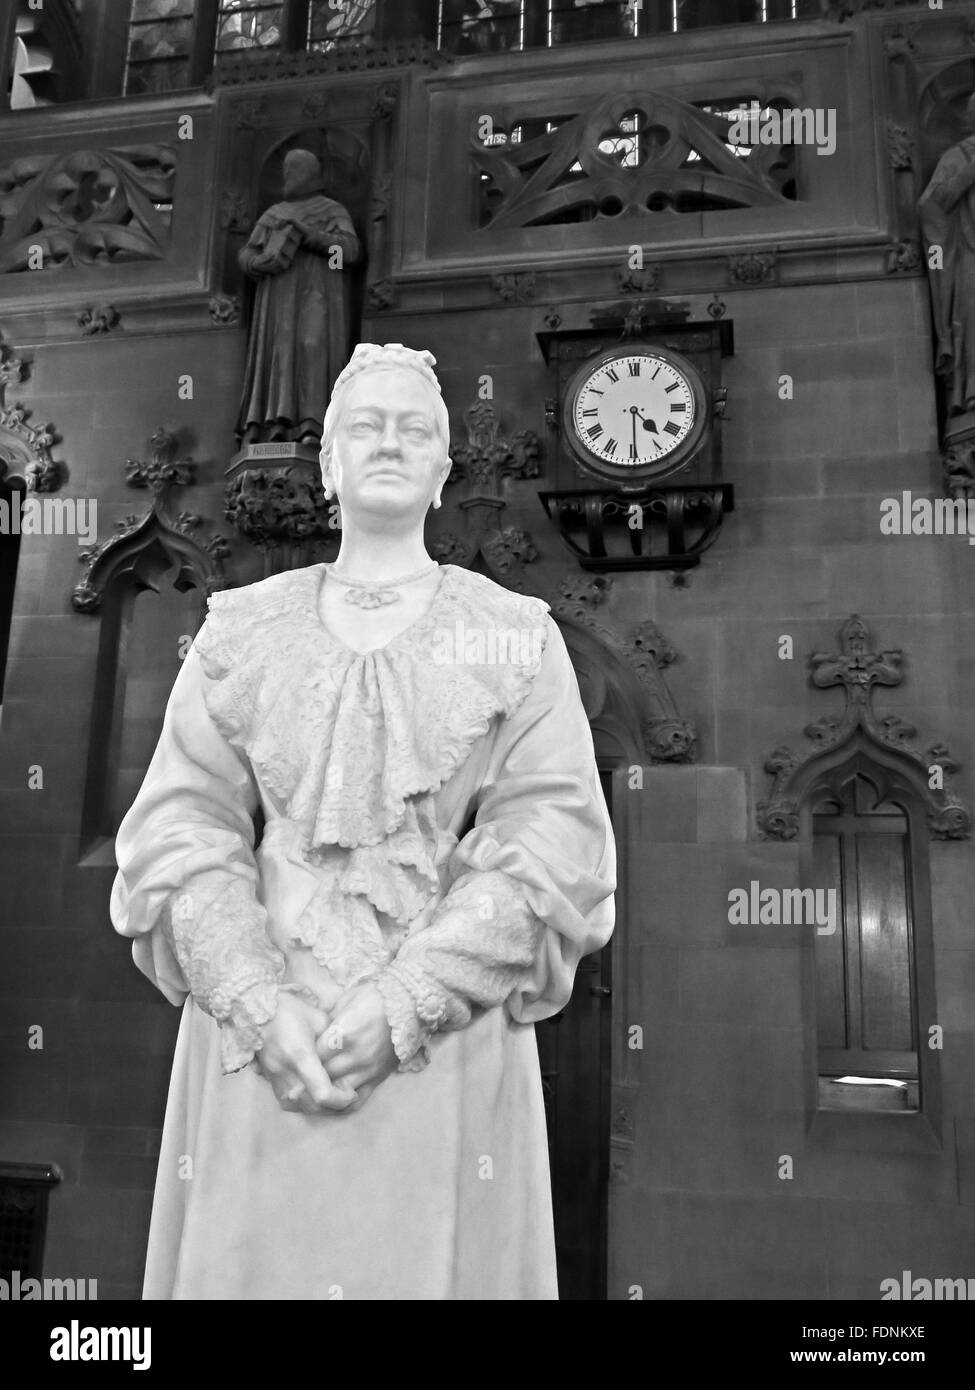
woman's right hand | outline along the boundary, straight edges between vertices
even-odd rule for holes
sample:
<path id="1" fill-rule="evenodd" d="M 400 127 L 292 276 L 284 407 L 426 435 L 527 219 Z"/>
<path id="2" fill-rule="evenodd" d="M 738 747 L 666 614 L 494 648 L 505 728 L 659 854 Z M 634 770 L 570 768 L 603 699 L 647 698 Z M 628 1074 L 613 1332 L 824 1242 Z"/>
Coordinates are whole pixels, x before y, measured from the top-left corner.
<path id="1" fill-rule="evenodd" d="M 309 1114 L 345 1110 L 355 1103 L 357 1095 L 351 1087 L 333 1083 L 316 1052 L 316 1038 L 328 1025 L 328 1016 L 313 1004 L 297 995 L 281 992 L 275 1016 L 264 1028 L 264 1042 L 255 1059 L 259 1069 L 269 1082 L 282 1109 Z"/>

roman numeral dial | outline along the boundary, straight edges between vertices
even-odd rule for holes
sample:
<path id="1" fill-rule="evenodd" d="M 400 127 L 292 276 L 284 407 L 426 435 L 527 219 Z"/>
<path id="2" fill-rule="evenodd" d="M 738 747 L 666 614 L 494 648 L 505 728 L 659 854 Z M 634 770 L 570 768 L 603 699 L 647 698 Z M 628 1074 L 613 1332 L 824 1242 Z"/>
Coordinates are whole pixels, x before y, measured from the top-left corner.
<path id="1" fill-rule="evenodd" d="M 666 355 L 649 350 L 622 350 L 596 361 L 590 372 L 580 372 L 571 385 L 565 404 L 565 424 L 573 433 L 576 448 L 593 460 L 627 470 L 662 464 L 685 441 L 697 423 L 699 397 L 688 374 Z"/>

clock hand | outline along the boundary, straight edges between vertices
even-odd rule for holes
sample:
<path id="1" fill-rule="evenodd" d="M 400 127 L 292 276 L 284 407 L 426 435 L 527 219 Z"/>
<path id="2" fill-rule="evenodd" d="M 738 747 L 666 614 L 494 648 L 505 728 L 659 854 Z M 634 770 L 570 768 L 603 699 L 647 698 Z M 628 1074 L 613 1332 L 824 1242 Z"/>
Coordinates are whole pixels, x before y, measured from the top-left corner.
<path id="1" fill-rule="evenodd" d="M 632 429 L 632 445 L 634 459 L 637 454 L 636 420 L 638 412 L 635 406 L 630 406 Z"/>
<path id="2" fill-rule="evenodd" d="M 642 414 L 637 406 L 631 406 L 630 410 L 633 417 L 634 429 L 635 431 L 635 420 L 637 415 L 639 415 L 644 429 L 655 433 L 659 432 L 654 421 L 646 418 Z"/>

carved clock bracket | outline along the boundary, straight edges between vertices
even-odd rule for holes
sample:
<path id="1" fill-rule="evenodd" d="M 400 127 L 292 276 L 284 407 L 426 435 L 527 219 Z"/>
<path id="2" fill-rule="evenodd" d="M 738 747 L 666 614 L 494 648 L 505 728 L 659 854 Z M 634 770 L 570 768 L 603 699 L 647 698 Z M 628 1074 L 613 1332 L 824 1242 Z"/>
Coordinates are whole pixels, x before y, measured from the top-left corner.
<path id="1" fill-rule="evenodd" d="M 717 540 L 725 515 L 734 509 L 733 487 L 721 478 L 720 423 L 725 417 L 728 390 L 720 382 L 721 359 L 733 352 L 733 321 L 712 314 L 709 321 L 693 322 L 688 301 L 647 298 L 606 304 L 592 310 L 589 329 L 565 329 L 551 310 L 546 316 L 547 329 L 536 336 L 552 375 L 555 394 L 545 399 L 545 420 L 552 434 L 555 489 L 538 493 L 543 508 L 583 570 L 601 572 L 656 570 L 684 571 L 698 565 L 704 552 Z"/>
<path id="2" fill-rule="evenodd" d="M 805 796 L 821 776 L 862 752 L 887 776 L 894 796 L 898 782 L 908 787 L 926 808 L 931 837 L 942 839 L 966 839 L 971 833 L 971 812 L 947 783 L 959 767 L 944 744 L 936 743 L 923 752 L 911 746 L 918 735 L 914 726 L 894 715 L 878 716 L 872 704 L 874 686 L 897 687 L 903 679 L 901 650 L 874 652 L 869 630 L 859 615 L 852 615 L 840 630 L 840 651 L 812 654 L 810 682 L 819 689 L 842 685 L 845 696 L 845 709 L 839 717 L 823 716 L 806 727 L 805 734 L 816 746 L 802 754 L 787 747 L 776 747 L 764 765 L 775 776 L 770 798 L 757 807 L 758 824 L 768 837 L 789 841 L 798 835 L 800 808 Z M 941 787 L 931 788 L 932 781 L 941 782 Z M 940 776 L 931 776 L 935 768 L 940 769 Z"/>
<path id="3" fill-rule="evenodd" d="M 78 613 L 97 613 L 106 593 L 119 576 L 133 577 L 144 587 L 154 566 L 145 562 L 161 549 L 170 564 L 179 564 L 179 572 L 172 584 L 179 592 L 198 587 L 206 596 L 226 586 L 222 562 L 231 553 L 225 537 L 215 534 L 198 541 L 194 534 L 203 519 L 185 509 L 174 516 L 167 505 L 171 488 L 192 484 L 196 466 L 190 459 L 176 459 L 178 442 L 175 436 L 159 426 L 149 440 L 151 461 L 126 461 L 126 481 L 129 486 L 150 489 L 153 503 L 141 517 L 132 513 L 117 524 L 117 533 L 80 554 L 86 569 L 82 579 L 72 592 L 72 606 Z"/>

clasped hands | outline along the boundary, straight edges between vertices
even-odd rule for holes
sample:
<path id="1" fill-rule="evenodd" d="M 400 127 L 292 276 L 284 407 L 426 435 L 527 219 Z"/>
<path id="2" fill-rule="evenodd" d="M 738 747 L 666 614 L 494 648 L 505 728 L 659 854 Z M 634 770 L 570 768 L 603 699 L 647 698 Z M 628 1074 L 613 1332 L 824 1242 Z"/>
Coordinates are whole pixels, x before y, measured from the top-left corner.
<path id="1" fill-rule="evenodd" d="M 340 1112 L 359 1107 L 398 1064 L 380 991 L 374 983 L 366 982 L 347 989 L 336 1002 L 330 1014 L 302 996 L 281 992 L 275 1016 L 265 1028 L 263 1045 L 255 1060 L 260 1071 L 267 1078 L 282 1109 L 309 1114 Z"/>

